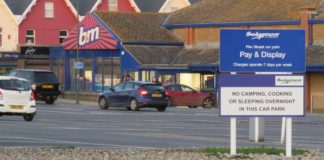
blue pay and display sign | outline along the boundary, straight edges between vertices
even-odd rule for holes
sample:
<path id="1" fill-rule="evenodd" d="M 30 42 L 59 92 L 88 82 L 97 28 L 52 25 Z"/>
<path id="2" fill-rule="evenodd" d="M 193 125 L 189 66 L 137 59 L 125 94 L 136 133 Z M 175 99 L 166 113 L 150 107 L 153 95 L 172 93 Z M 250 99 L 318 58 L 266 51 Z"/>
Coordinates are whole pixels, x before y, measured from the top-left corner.
<path id="1" fill-rule="evenodd" d="M 220 71 L 223 72 L 293 72 L 304 73 L 306 66 L 305 58 L 306 54 L 305 48 L 305 30 L 271 30 L 249 29 L 222 29 L 220 32 Z"/>
<path id="2" fill-rule="evenodd" d="M 83 69 L 84 67 L 84 63 L 82 62 L 74 62 L 74 69 Z"/>
<path id="3" fill-rule="evenodd" d="M 261 116 L 304 116 L 305 112 L 305 98 L 304 96 L 305 92 L 304 85 L 305 83 L 303 75 L 227 75 L 221 74 L 219 78 L 220 82 L 220 115 L 233 117 L 246 116 L 250 117 Z"/>

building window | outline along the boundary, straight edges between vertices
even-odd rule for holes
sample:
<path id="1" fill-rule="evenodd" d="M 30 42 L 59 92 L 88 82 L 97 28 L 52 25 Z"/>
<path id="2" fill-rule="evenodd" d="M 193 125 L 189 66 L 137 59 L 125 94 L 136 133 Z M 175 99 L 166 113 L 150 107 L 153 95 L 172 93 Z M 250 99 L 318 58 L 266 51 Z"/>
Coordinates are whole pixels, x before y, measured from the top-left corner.
<path id="1" fill-rule="evenodd" d="M 33 30 L 27 30 L 26 33 L 26 42 L 29 44 L 35 44 L 35 31 Z"/>
<path id="2" fill-rule="evenodd" d="M 109 2 L 108 6 L 109 4 L 108 9 L 109 11 L 116 12 L 118 11 L 118 7 L 117 3 L 118 5 L 117 0 L 109 0 Z"/>
<path id="3" fill-rule="evenodd" d="M 0 47 L 2 47 L 2 36 L 3 38 L 2 33 L 2 28 L 0 28 Z"/>
<path id="4" fill-rule="evenodd" d="M 44 7 L 45 13 L 44 11 L 45 15 L 45 18 L 54 18 L 54 3 L 52 2 L 45 2 L 45 9 Z"/>
<path id="5" fill-rule="evenodd" d="M 59 42 L 62 43 L 63 42 L 66 37 L 67 39 L 68 33 L 69 32 L 65 30 L 61 30 L 63 31 L 60 31 Z"/>

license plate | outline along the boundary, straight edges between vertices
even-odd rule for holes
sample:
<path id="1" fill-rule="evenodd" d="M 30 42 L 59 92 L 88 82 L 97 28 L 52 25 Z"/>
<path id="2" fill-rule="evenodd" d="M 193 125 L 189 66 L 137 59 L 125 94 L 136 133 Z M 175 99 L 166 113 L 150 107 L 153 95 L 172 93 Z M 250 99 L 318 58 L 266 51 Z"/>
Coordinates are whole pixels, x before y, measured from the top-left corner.
<path id="1" fill-rule="evenodd" d="M 162 97 L 162 94 L 152 94 L 152 97 Z"/>
<path id="2" fill-rule="evenodd" d="M 42 85 L 42 88 L 47 89 L 51 89 L 55 86 L 51 85 Z"/>
<path id="3" fill-rule="evenodd" d="M 21 105 L 10 105 L 10 108 L 13 109 L 22 110 L 23 108 L 23 106 Z"/>

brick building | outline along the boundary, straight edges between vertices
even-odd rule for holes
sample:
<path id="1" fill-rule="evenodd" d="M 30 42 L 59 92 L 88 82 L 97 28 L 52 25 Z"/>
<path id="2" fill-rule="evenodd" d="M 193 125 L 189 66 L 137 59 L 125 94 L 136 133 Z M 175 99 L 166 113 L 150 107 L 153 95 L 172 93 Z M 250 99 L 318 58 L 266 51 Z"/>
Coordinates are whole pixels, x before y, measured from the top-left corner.
<path id="1" fill-rule="evenodd" d="M 283 1 L 277 0 L 272 1 L 260 0 L 239 0 L 241 1 L 231 0 L 226 1 L 218 0 L 204 0 L 202 2 L 171 14 L 164 26 L 174 33 L 185 42 L 187 48 L 197 48 L 206 49 L 219 48 L 219 30 L 225 28 L 244 28 L 267 29 L 305 29 L 306 33 L 307 51 L 307 71 L 306 75 L 307 83 L 307 109 L 313 108 L 315 110 L 324 110 L 324 87 L 322 82 L 324 81 L 324 52 L 324 13 L 324 0 L 287 0 Z"/>

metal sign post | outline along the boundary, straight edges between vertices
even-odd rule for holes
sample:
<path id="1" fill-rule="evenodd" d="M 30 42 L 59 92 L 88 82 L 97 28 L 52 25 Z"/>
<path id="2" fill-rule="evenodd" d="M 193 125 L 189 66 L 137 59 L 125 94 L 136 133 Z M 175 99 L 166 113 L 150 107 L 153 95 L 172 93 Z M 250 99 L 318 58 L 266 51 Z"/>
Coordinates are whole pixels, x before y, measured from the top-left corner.
<path id="1" fill-rule="evenodd" d="M 77 78 L 78 73 L 76 72 L 79 72 L 79 69 L 77 69 L 75 70 L 76 86 L 76 104 L 77 104 L 81 103 L 79 102 L 80 100 L 80 88 L 79 79 L 77 79 L 78 77 Z M 78 36 L 80 35 L 80 27 L 79 12 L 79 0 L 76 1 L 77 5 L 76 3 L 77 7 L 77 30 L 78 30 L 77 32 Z M 79 62 L 79 39 L 80 37 L 78 37 L 77 49 L 76 50 L 76 62 L 80 63 Z M 83 69 L 83 66 L 82 67 Z M 80 76 L 80 73 L 79 74 Z"/>
<path id="2" fill-rule="evenodd" d="M 280 139 L 281 144 L 283 144 L 285 139 L 286 133 L 286 117 L 283 117 L 282 119 L 281 134 L 281 141 Z"/>
<path id="3" fill-rule="evenodd" d="M 235 117 L 231 117 L 230 120 L 230 154 L 232 155 L 236 155 L 237 153 L 237 118 Z M 237 73 L 235 72 L 231 72 L 232 75 L 234 75 Z"/>
<path id="4" fill-rule="evenodd" d="M 250 141 L 254 141 L 256 143 L 262 141 L 264 141 L 264 131 L 265 121 L 264 117 L 250 117 L 249 120 L 249 139 Z"/>
<path id="5" fill-rule="evenodd" d="M 237 121 L 236 117 L 231 117 L 230 120 L 230 154 L 232 155 L 236 155 L 237 153 L 237 141 L 236 143 L 237 137 Z"/>
<path id="6" fill-rule="evenodd" d="M 292 118 L 290 117 L 289 116 L 286 120 L 287 124 L 286 122 L 287 129 L 286 127 L 286 157 L 291 157 L 292 155 Z"/>

